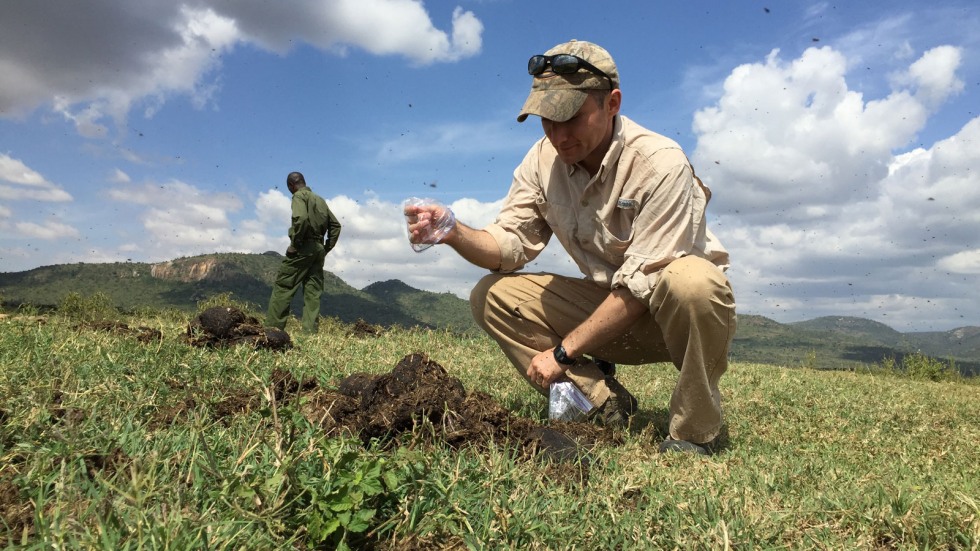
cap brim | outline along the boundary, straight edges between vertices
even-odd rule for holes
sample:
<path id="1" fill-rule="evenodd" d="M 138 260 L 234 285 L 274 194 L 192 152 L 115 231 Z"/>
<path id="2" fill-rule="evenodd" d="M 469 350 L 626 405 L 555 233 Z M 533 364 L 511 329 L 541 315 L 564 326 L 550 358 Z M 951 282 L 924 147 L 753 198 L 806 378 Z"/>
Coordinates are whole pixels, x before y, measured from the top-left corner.
<path id="1" fill-rule="evenodd" d="M 518 122 L 523 122 L 530 115 L 537 115 L 545 119 L 557 122 L 565 122 L 574 116 L 581 108 L 589 94 L 589 89 L 564 89 L 532 90 L 527 99 L 517 119 Z"/>

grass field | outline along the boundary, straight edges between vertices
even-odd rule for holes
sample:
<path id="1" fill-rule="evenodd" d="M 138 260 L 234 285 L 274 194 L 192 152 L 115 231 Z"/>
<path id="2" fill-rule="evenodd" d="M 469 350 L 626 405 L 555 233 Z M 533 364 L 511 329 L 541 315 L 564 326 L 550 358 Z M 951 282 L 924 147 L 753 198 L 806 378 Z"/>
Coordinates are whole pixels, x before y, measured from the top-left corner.
<path id="1" fill-rule="evenodd" d="M 677 373 L 671 365 L 621 366 L 619 379 L 639 398 L 641 410 L 621 444 L 588 449 L 588 466 L 523 454 L 506 442 L 456 449 L 429 437 L 440 428 L 423 423 L 393 443 L 365 445 L 355 438 L 329 438 L 301 413 L 301 402 L 277 403 L 269 378 L 282 369 L 329 389 L 354 372 L 386 373 L 407 353 L 425 352 L 471 390 L 483 391 L 516 414 L 546 423 L 546 402 L 526 387 L 489 338 L 464 338 L 447 332 L 393 329 L 378 335 L 360 335 L 341 323 L 326 321 L 314 337 L 291 331 L 297 346 L 289 351 L 193 348 L 177 339 L 189 322 L 174 313 L 123 319 L 129 326 L 157 328 L 164 338 L 144 343 L 130 335 L 83 328 L 64 316 L 10 316 L 0 319 L 0 546 L 33 549 L 139 549 L 344 547 L 390 549 L 729 549 L 977 549 L 980 544 L 980 418 L 977 381 L 959 379 L 940 382 L 911 379 L 886 370 L 836 372 L 736 362 L 722 380 L 730 443 L 710 458 L 656 453 L 667 416 L 666 406 Z M 255 398 L 252 407 L 229 410 L 221 406 L 245 391 Z"/>

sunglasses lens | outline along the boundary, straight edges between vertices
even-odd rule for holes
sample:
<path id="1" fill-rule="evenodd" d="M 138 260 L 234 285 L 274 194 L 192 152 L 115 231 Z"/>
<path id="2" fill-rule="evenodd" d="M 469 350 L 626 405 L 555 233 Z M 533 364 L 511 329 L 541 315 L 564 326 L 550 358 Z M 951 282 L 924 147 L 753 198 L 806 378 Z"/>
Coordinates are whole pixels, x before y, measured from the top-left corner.
<path id="1" fill-rule="evenodd" d="M 547 65 L 547 58 L 542 55 L 535 55 L 530 58 L 528 62 L 528 73 L 535 76 L 543 73 Z"/>
<path id="2" fill-rule="evenodd" d="M 577 72 L 579 68 L 579 64 L 578 59 L 574 56 L 566 54 L 560 54 L 552 57 L 551 62 L 552 70 L 558 74 L 571 74 Z"/>

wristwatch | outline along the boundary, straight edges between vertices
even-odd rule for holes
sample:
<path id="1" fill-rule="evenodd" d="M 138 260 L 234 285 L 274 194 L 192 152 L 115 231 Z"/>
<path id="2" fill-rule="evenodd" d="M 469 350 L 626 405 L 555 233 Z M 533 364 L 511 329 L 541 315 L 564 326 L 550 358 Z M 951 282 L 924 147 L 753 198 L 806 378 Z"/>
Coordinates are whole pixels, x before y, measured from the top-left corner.
<path id="1" fill-rule="evenodd" d="M 562 365 L 568 366 L 575 365 L 576 359 L 568 356 L 561 342 L 553 351 L 554 357 L 557 362 Z"/>

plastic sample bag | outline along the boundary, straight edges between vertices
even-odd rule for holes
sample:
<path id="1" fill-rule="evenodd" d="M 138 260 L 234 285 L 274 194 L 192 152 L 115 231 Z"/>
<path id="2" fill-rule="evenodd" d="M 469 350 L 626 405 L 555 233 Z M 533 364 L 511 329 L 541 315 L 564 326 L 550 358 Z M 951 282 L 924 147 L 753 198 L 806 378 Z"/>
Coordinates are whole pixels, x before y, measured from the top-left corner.
<path id="1" fill-rule="evenodd" d="M 455 226 L 456 220 L 453 211 L 435 199 L 412 197 L 403 202 L 403 211 L 407 206 L 428 207 L 439 207 L 439 215 L 433 219 L 431 212 L 423 212 L 416 215 L 405 215 L 408 225 L 428 220 L 429 222 L 420 235 L 422 242 L 418 243 L 411 243 L 412 248 L 417 252 L 421 252 L 440 242 Z"/>
<path id="2" fill-rule="evenodd" d="M 586 419 L 593 406 L 588 399 L 574 383 L 566 379 L 551 384 L 549 402 L 549 418 L 553 420 L 570 421 L 581 421 Z"/>

